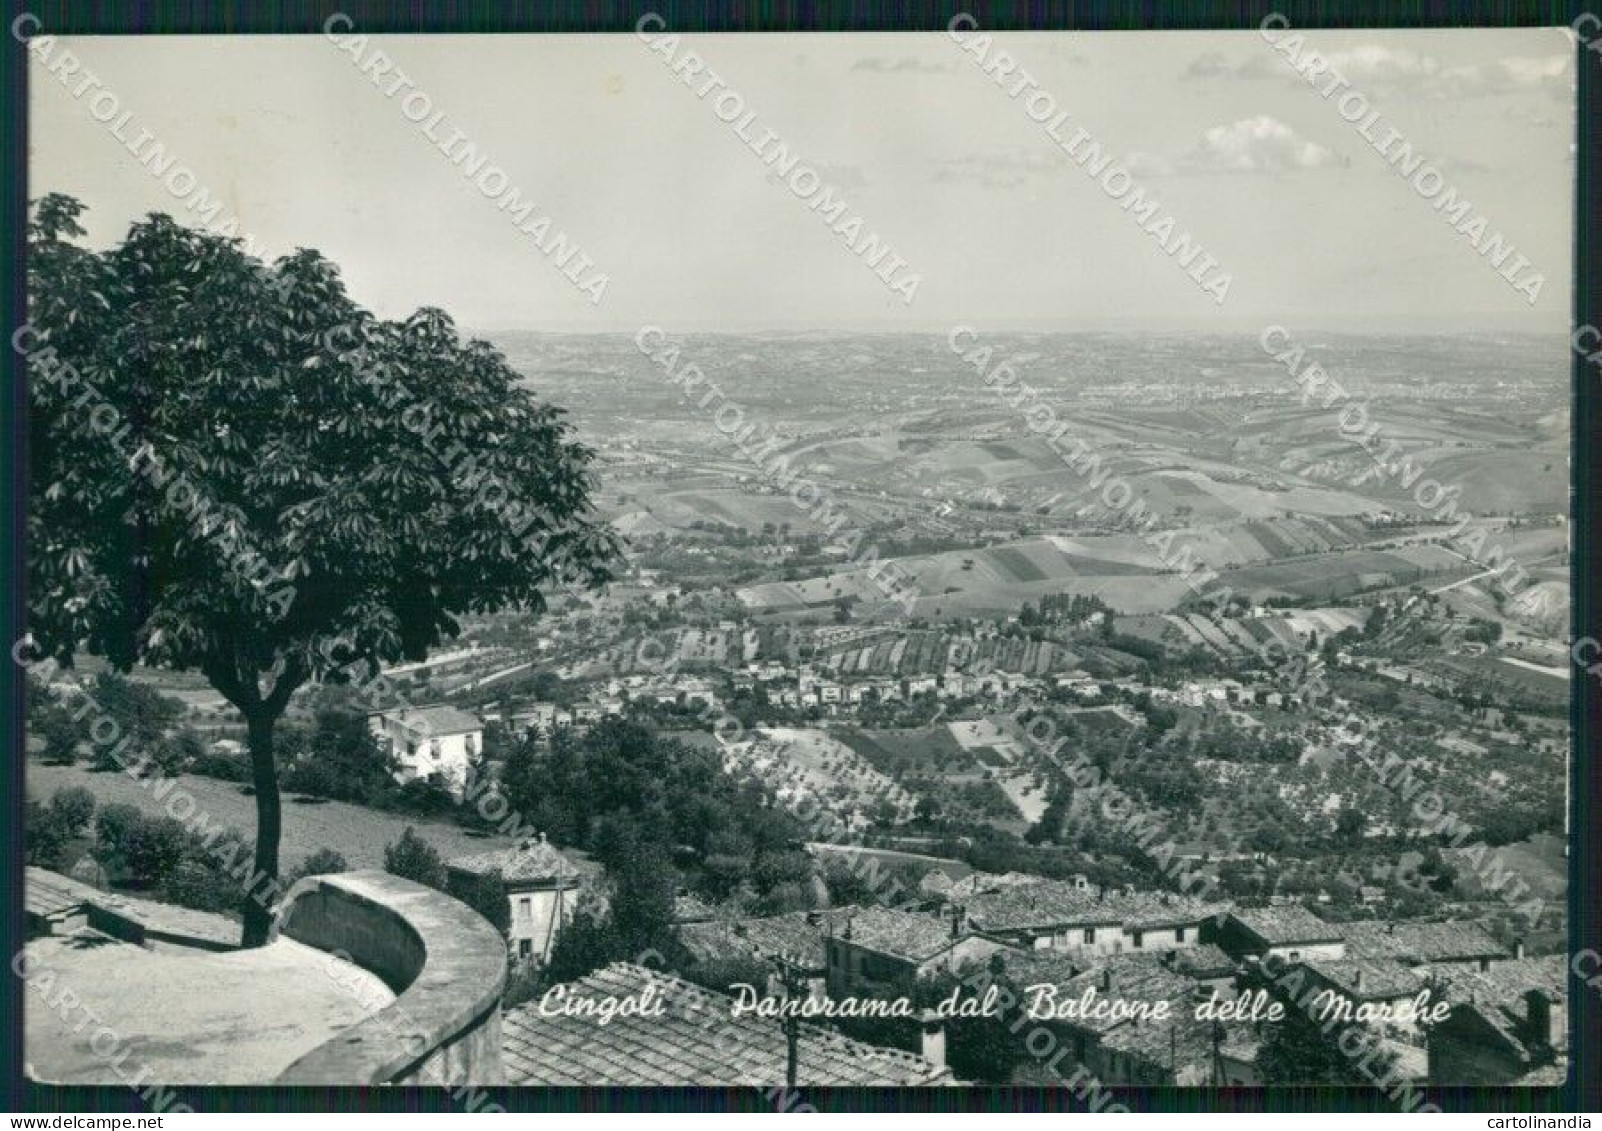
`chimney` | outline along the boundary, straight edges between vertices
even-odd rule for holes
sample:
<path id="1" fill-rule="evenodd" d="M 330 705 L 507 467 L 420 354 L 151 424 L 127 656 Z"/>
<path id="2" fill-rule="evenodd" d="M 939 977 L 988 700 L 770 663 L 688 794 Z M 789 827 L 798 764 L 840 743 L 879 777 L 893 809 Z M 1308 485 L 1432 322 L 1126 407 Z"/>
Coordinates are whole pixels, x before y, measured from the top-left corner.
<path id="1" fill-rule="evenodd" d="M 1365 972 L 1360 968 L 1355 971 L 1354 982 L 1355 989 L 1359 991 L 1363 990 L 1365 986 Z"/>
<path id="2" fill-rule="evenodd" d="M 966 924 L 966 915 L 965 908 L 960 905 L 954 905 L 951 914 L 951 936 L 954 940 L 961 935 Z"/>
<path id="3" fill-rule="evenodd" d="M 924 1059 L 939 1068 L 946 1068 L 946 1034 L 942 1019 L 934 1009 L 925 1009 L 921 1016 L 921 1054 Z"/>
<path id="4" fill-rule="evenodd" d="M 852 933 L 853 918 L 849 917 L 845 920 L 842 938 L 848 941 L 852 939 Z"/>
<path id="5" fill-rule="evenodd" d="M 1103 969 L 1101 981 L 1103 992 L 1110 992 L 1113 986 L 1113 973 L 1110 966 Z"/>
<path id="6" fill-rule="evenodd" d="M 1522 937 L 1514 941 L 1513 955 L 1515 959 L 1523 959 L 1525 956 L 1525 941 Z"/>

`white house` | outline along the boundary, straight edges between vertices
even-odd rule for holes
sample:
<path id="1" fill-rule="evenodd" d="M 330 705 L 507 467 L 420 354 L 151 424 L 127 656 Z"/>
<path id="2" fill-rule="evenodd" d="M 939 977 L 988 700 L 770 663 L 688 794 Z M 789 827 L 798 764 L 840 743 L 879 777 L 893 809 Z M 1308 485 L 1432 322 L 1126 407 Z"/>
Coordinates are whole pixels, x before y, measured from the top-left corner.
<path id="1" fill-rule="evenodd" d="M 445 704 L 372 713 L 368 715 L 369 728 L 381 744 L 386 746 L 396 763 L 395 778 L 402 783 L 438 775 L 452 792 L 459 793 L 465 786 L 469 766 L 482 752 L 482 721 L 473 714 Z"/>
<path id="2" fill-rule="evenodd" d="M 526 838 L 513 848 L 453 859 L 446 866 L 453 877 L 478 877 L 498 872 L 505 886 L 510 906 L 509 948 L 514 959 L 542 963 L 547 960 L 558 934 L 571 918 L 582 877 L 578 869 L 541 834 L 536 838 Z"/>

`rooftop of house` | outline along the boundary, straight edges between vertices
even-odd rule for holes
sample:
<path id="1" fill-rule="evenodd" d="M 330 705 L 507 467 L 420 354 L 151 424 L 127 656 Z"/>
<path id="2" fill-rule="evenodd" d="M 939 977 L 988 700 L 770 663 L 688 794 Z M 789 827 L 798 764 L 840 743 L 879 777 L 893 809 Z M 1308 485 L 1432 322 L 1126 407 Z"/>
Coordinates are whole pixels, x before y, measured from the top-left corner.
<path id="1" fill-rule="evenodd" d="M 1300 943 L 1335 943 L 1343 941 L 1340 928 L 1330 924 L 1297 903 L 1278 906 L 1236 910 L 1231 914 L 1234 919 L 1268 946 L 1290 945 Z"/>
<path id="2" fill-rule="evenodd" d="M 368 717 L 378 717 L 396 724 L 425 738 L 430 738 L 477 732 L 483 730 L 483 723 L 476 715 L 448 705 L 436 705 L 424 707 L 411 707 L 388 711 L 374 712 Z"/>
<path id="3" fill-rule="evenodd" d="M 1022 872 L 994 873 L 976 872 L 968 876 L 953 881 L 945 893 L 952 899 L 966 899 L 975 896 L 1018 886 L 1038 884 L 1044 882 L 1040 876 Z"/>
<path id="4" fill-rule="evenodd" d="M 1467 967 L 1446 969 L 1436 972 L 1439 996 L 1457 1006 L 1478 1005 L 1512 1008 L 1522 1013 L 1526 994 L 1532 990 L 1540 990 L 1557 1002 L 1565 1001 L 1567 968 L 1561 954 L 1496 962 L 1486 971 Z"/>
<path id="5" fill-rule="evenodd" d="M 1341 995 L 1355 1002 L 1379 1002 L 1414 996 L 1427 986 L 1426 980 L 1404 963 L 1393 958 L 1359 955 L 1338 959 L 1310 957 L 1300 963 Z"/>
<path id="6" fill-rule="evenodd" d="M 583 873 L 541 834 L 537 837 L 526 838 L 513 847 L 454 858 L 448 862 L 449 868 L 482 876 L 498 870 L 503 881 L 509 884 L 577 880 Z"/>
<path id="7" fill-rule="evenodd" d="M 920 964 L 939 955 L 973 933 L 965 928 L 953 929 L 952 917 L 871 907 L 851 909 L 831 920 L 834 938 L 895 957 Z"/>
<path id="8" fill-rule="evenodd" d="M 1391 957 L 1417 964 L 1473 960 L 1483 958 L 1501 959 L 1509 956 L 1508 950 L 1475 921 L 1441 922 L 1389 922 L 1380 920 L 1346 922 L 1338 927 L 1350 951 L 1376 957 Z"/>
<path id="9" fill-rule="evenodd" d="M 1437 972 L 1436 986 L 1439 998 L 1451 1004 L 1453 1015 L 1472 1013 L 1480 1017 L 1506 1041 L 1511 1051 L 1525 1061 L 1537 1061 L 1536 1049 L 1525 1026 L 1529 1013 L 1528 995 L 1535 990 L 1546 996 L 1558 1021 L 1556 1031 L 1564 1032 L 1562 1017 L 1565 1011 L 1568 967 L 1562 954 L 1498 962 L 1485 972 L 1474 968 L 1453 968 Z M 1561 1061 L 1566 1059 L 1566 1047 L 1556 1050 Z M 1520 1079 L 1521 1084 L 1541 1082 L 1535 1079 Z"/>
<path id="10" fill-rule="evenodd" d="M 583 1003 L 635 997 L 654 985 L 662 1003 L 662 1016 L 616 1016 L 604 1025 L 595 1013 L 569 1012 L 543 1017 L 536 1001 L 509 1010 L 502 1019 L 503 1050 L 508 1084 L 536 1086 L 715 1086 L 770 1085 L 785 1081 L 787 1045 L 783 1027 L 770 1018 L 731 1017 L 732 998 L 672 976 L 619 962 L 565 986 L 566 1009 L 583 1010 Z M 914 1086 L 950 1083 L 949 1071 L 908 1052 L 869 1045 L 803 1021 L 797 1046 L 797 1084 L 805 1086 Z"/>
<path id="11" fill-rule="evenodd" d="M 1236 973 L 1237 963 L 1215 944 L 1205 943 L 1174 950 L 1166 960 L 1170 968 L 1181 974 L 1198 979 L 1217 978 Z"/>
<path id="12" fill-rule="evenodd" d="M 1100 925 L 1151 928 L 1197 922 L 1223 909 L 1193 898 L 1164 892 L 1133 892 L 1080 886 L 1068 881 L 1041 881 L 1003 886 L 962 903 L 971 923 L 979 930 L 1000 931 Z"/>
<path id="13" fill-rule="evenodd" d="M 1157 953 L 1136 953 L 1089 956 L 1049 952 L 1028 952 L 1003 959 L 1008 978 L 1021 988 L 1046 983 L 1056 986 L 1058 1002 L 1081 998 L 1087 989 L 1094 988 L 1097 998 L 1156 1004 L 1159 1000 L 1172 1002 L 1171 1016 L 1177 1018 L 1191 1011 L 1197 980 L 1168 968 Z M 1126 1019 L 1090 1016 L 1072 1020 L 1076 1027 L 1100 1033 L 1126 1023 Z"/>
<path id="14" fill-rule="evenodd" d="M 852 910 L 841 911 L 797 912 L 768 917 L 680 923 L 677 930 L 680 943 L 695 961 L 708 962 L 736 959 L 770 960 L 781 955 L 793 959 L 809 970 L 822 970 L 826 966 L 825 937 L 829 930 L 839 931 Z"/>
<path id="15" fill-rule="evenodd" d="M 1169 1073 L 1174 1083 L 1181 1086 L 1205 1086 L 1213 1081 L 1214 1022 L 1198 1018 L 1188 1002 L 1178 1002 L 1168 1018 L 1161 1020 L 1146 1019 L 1124 1021 L 1100 1035 L 1103 1048 Z M 1234 1060 L 1255 1061 L 1260 1045 L 1248 1023 L 1233 1021 L 1219 1023 L 1218 1043 L 1220 1054 L 1227 1045 Z"/>

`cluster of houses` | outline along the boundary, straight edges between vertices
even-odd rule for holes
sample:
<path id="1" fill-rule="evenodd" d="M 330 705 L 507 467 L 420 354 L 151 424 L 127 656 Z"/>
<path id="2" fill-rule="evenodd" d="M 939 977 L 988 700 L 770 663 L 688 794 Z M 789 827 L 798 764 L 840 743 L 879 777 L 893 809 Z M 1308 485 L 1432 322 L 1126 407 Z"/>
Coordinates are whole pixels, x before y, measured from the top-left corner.
<path id="1" fill-rule="evenodd" d="M 1041 1019 L 1057 1047 L 1107 1084 L 1259 1084 L 1258 1059 L 1267 1036 L 1262 1020 L 1199 1021 L 1195 1004 L 1232 998 L 1275 980 L 1326 1016 L 1358 1017 L 1393 1054 L 1405 1079 L 1443 1083 L 1549 1083 L 1566 1072 L 1564 967 L 1560 956 L 1526 957 L 1520 947 L 1507 948 L 1475 922 L 1328 922 L 1297 902 L 1243 908 L 1169 893 L 1097 887 L 1082 877 L 1054 881 L 1027 874 L 949 876 L 937 869 L 924 877 L 916 899 L 900 907 L 845 907 L 752 918 L 681 900 L 675 929 L 680 969 L 734 962 L 787 964 L 818 1000 L 873 997 L 921 978 L 1000 968 L 1014 984 L 1050 984 L 1061 1001 L 1076 998 L 1092 987 L 1103 996 L 1171 1004 L 1168 1021 L 1091 1017 Z M 505 849 L 449 861 L 452 883 L 498 872 L 509 899 L 509 947 L 514 961 L 543 963 L 573 910 L 586 874 L 541 837 Z M 400 781 L 434 777 L 459 790 L 482 751 L 483 721 L 449 705 L 374 713 L 368 724 L 394 757 Z M 918 1055 L 854 1043 L 826 1028 L 807 1027 L 817 1082 L 948 1081 L 943 1028 L 927 1024 Z M 581 1017 L 545 1018 L 523 1008 L 507 1014 L 508 1048 L 515 1040 L 607 1044 L 624 1038 Z M 716 1082 L 714 1057 L 695 1081 L 696 1068 L 679 1065 L 679 1075 L 628 1069 L 618 1084 Z M 591 717 L 541 704 L 508 717 L 512 725 L 573 726 Z M 784 1058 L 778 1026 L 741 1026 L 734 1029 L 761 1049 L 753 1058 Z M 807 672 L 799 682 L 819 703 L 850 702 L 848 686 Z M 1451 1004 L 1446 1018 L 1423 1025 L 1405 1009 L 1421 996 Z M 1062 1066 L 1028 1062 L 1016 1072 L 1018 1083 L 1050 1083 Z M 572 992 L 595 992 L 635 972 L 615 969 L 595 974 Z M 592 702 L 597 718 L 622 712 L 626 686 Z M 675 981 L 676 992 L 699 998 L 714 992 Z M 784 678 L 776 663 L 745 674 Z M 683 703 L 687 685 L 679 684 L 673 701 Z"/>
<path id="2" fill-rule="evenodd" d="M 1166 1021 L 1086 1016 L 1038 1019 L 1055 1034 L 1050 1047 L 1070 1050 L 1068 1063 L 1086 1066 L 1106 1084 L 1262 1084 L 1256 1061 L 1267 1036 L 1263 1019 L 1198 1020 L 1197 1003 L 1229 1000 L 1278 979 L 1286 1000 L 1309 1011 L 1314 1022 L 1358 1020 L 1395 1056 L 1399 1078 L 1444 1083 L 1548 1083 L 1566 1071 L 1562 956 L 1525 957 L 1520 946 L 1509 950 L 1474 922 L 1327 922 L 1297 903 L 1246 909 L 1172 894 L 1097 888 L 1081 877 L 1057 882 L 1027 875 L 973 876 L 954 882 L 932 872 L 914 908 L 845 908 L 764 918 L 726 919 L 691 913 L 676 928 L 684 959 L 692 965 L 780 957 L 804 971 L 811 994 L 825 998 L 872 997 L 938 974 L 1002 968 L 1014 985 L 1054 985 L 1056 1000 L 1076 1000 L 1092 986 L 1102 997 L 1169 1006 Z M 1060 1082 L 1060 1066 L 1030 1062 L 1018 1069 L 1018 1083 Z M 1425 1027 L 1410 1010 L 1427 990 L 1429 1000 L 1450 1004 L 1445 1018 Z M 936 1063 L 945 1037 L 926 1028 L 922 1055 Z M 1323 1030 L 1333 1044 L 1344 1025 Z"/>
<path id="3" fill-rule="evenodd" d="M 899 677 L 883 676 L 849 679 L 823 673 L 807 664 L 794 669 L 776 661 L 748 664 L 731 677 L 735 690 L 762 690 L 772 703 L 791 708 L 820 707 L 833 714 L 840 708 L 875 702 L 901 702 L 920 696 L 932 696 L 947 701 L 985 696 L 1000 701 L 1019 694 L 1039 695 L 1054 687 L 1091 690 L 1096 682 L 1085 672 L 1073 672 L 1044 677 L 1001 671 L 970 673 L 955 671 Z"/>

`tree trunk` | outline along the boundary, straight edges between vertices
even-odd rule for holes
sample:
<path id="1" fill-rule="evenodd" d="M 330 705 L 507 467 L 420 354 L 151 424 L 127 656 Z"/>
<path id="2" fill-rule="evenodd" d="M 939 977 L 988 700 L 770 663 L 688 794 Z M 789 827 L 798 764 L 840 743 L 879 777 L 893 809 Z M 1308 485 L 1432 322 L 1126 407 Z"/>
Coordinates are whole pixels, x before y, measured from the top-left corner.
<path id="1" fill-rule="evenodd" d="M 274 753 L 273 734 L 278 715 L 264 710 L 247 714 L 248 739 L 257 814 L 254 866 L 243 897 L 244 924 L 241 945 L 247 949 L 267 945 L 272 921 L 272 904 L 278 892 L 279 856 L 281 833 L 281 801 Z"/>

